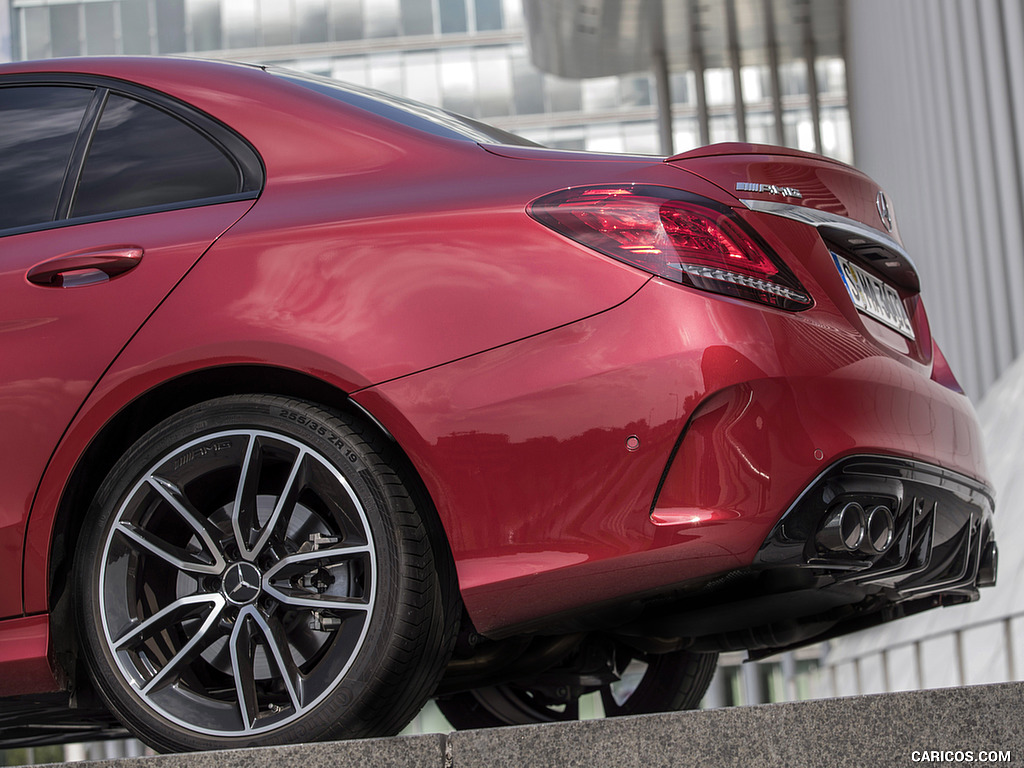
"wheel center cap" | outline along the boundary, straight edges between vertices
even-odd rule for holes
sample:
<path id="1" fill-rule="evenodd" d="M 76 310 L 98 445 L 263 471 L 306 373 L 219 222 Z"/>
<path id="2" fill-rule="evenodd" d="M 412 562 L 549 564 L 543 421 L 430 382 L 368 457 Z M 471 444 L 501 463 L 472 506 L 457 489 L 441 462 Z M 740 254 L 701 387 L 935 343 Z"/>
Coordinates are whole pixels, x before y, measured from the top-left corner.
<path id="1" fill-rule="evenodd" d="M 229 567 L 224 574 L 222 581 L 222 589 L 228 601 L 237 605 L 243 605 L 253 602 L 260 594 L 261 573 L 256 566 L 248 562 L 237 562 Z"/>

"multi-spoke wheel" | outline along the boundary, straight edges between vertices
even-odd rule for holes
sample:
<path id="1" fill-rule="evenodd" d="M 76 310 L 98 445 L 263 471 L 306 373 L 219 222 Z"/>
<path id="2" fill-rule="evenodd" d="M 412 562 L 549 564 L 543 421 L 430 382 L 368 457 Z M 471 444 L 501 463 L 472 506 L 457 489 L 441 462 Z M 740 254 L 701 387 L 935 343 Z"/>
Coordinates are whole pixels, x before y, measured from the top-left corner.
<path id="1" fill-rule="evenodd" d="M 79 550 L 77 573 L 79 621 L 95 683 L 114 711 L 145 739 L 159 748 L 180 750 L 396 733 L 430 694 L 450 652 L 455 622 L 454 592 L 444 578 L 446 552 L 428 537 L 425 511 L 387 459 L 388 445 L 354 422 L 306 403 L 262 396 L 216 400 L 176 415 L 142 438 L 117 464 L 99 492 Z"/>
<path id="2" fill-rule="evenodd" d="M 633 654 L 620 646 L 611 662 L 612 678 L 598 683 L 588 683 L 585 675 L 574 681 L 571 672 L 549 674 L 533 680 L 486 687 L 437 699 L 438 706 L 454 728 L 462 729 L 483 728 L 509 725 L 578 720 L 585 709 L 588 715 L 610 717 L 682 710 L 697 707 L 709 685 L 717 663 L 718 654 L 702 654 L 680 651 L 663 654 Z"/>

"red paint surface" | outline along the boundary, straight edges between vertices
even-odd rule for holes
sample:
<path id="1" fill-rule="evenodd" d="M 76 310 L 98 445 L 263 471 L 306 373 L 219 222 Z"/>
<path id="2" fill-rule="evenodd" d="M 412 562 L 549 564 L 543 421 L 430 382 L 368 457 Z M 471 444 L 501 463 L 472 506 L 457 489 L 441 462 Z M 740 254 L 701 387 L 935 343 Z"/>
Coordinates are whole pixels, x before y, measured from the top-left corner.
<path id="1" fill-rule="evenodd" d="M 0 621 L 0 696 L 9 696 L 56 691 L 61 689 L 48 663 L 49 621 L 47 616 L 41 615 Z"/>

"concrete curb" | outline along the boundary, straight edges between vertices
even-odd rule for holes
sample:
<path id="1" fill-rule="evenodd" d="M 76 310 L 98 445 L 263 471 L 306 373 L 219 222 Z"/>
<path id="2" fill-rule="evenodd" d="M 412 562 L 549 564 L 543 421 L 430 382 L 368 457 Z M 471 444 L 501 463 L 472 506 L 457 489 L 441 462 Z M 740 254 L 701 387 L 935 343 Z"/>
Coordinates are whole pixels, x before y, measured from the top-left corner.
<path id="1" fill-rule="evenodd" d="M 456 768 L 515 766 L 574 768 L 686 768 L 690 766 L 742 766 L 746 768 L 866 767 L 879 768 L 925 765 L 1024 765 L 1024 684 L 1006 684 L 646 716 L 610 720 L 455 733 L 449 737 Z M 980 752 L 1010 752 L 1010 761 L 981 762 Z M 934 751 L 954 753 L 931 760 Z"/>
<path id="2" fill-rule="evenodd" d="M 979 686 L 579 722 L 548 724 L 419 736 L 139 758 L 89 763 L 90 768 L 343 768 L 369 766 L 376 768 L 643 768 L 686 768 L 690 766 L 742 766 L 746 768 L 881 768 L 913 766 L 1000 766 L 1024 764 L 1024 683 Z"/>

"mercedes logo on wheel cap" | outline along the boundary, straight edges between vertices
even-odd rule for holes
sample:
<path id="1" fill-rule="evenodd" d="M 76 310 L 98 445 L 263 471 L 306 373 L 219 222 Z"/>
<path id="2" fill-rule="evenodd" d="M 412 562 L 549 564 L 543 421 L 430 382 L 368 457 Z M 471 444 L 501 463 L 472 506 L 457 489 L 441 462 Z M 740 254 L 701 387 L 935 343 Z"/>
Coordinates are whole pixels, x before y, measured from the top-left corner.
<path id="1" fill-rule="evenodd" d="M 253 602 L 260 594 L 261 573 L 256 566 L 247 562 L 238 562 L 229 567 L 224 574 L 222 582 L 222 588 L 227 600 L 236 605 L 243 605 Z"/>

